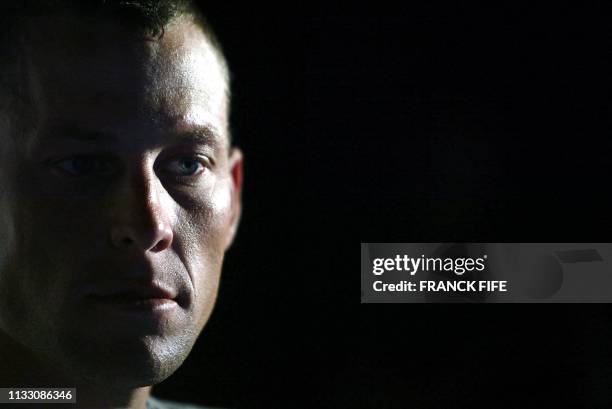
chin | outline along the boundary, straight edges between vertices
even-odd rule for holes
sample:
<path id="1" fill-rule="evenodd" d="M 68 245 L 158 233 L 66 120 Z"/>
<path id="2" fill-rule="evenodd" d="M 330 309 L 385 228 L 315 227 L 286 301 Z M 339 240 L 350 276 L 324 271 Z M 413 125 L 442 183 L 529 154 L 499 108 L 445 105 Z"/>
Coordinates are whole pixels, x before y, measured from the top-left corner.
<path id="1" fill-rule="evenodd" d="M 135 339 L 110 346 L 103 342 L 90 341 L 85 348 L 68 352 L 70 365 L 69 369 L 76 377 L 86 383 L 103 385 L 106 387 L 122 389 L 149 386 L 160 383 L 173 374 L 182 364 L 188 356 L 196 340 L 186 336 L 170 338 L 156 335 L 151 335 L 139 339 Z"/>

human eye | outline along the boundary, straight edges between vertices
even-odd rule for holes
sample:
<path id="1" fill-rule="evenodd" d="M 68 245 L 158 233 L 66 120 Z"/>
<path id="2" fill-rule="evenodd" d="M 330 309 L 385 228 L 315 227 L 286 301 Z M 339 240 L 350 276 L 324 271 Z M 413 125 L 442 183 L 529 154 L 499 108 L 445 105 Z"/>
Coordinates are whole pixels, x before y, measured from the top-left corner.
<path id="1" fill-rule="evenodd" d="M 112 175 L 116 169 L 111 159 L 93 155 L 77 155 L 51 161 L 51 166 L 56 170 L 66 175 L 74 177 L 87 177 L 94 176 L 103 177 Z"/>
<path id="2" fill-rule="evenodd" d="M 200 156 L 186 155 L 188 156 L 182 156 L 169 159 L 159 166 L 160 171 L 167 175 L 179 178 L 193 178 L 202 174 L 206 169 L 210 167 L 209 161 L 205 158 Z"/>

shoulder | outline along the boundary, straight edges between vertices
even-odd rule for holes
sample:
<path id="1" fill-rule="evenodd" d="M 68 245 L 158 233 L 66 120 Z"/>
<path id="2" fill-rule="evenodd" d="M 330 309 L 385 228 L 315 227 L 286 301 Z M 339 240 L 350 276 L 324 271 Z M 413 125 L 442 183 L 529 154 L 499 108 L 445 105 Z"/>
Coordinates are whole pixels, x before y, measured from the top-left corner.
<path id="1" fill-rule="evenodd" d="M 192 404 L 182 403 L 172 401 L 164 400 L 150 396 L 147 402 L 146 409 L 222 409 L 220 408 L 214 408 L 201 406 Z"/>

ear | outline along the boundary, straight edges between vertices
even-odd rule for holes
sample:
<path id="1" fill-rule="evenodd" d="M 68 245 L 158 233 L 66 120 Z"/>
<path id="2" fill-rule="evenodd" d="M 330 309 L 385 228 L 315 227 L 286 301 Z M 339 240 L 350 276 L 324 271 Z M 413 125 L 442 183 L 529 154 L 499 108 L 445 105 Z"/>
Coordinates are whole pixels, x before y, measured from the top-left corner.
<path id="1" fill-rule="evenodd" d="M 243 177 L 243 155 L 239 148 L 231 148 L 228 163 L 231 181 L 231 207 L 230 224 L 225 249 L 227 250 L 231 245 L 235 236 L 239 224 L 241 213 L 241 197 Z"/>

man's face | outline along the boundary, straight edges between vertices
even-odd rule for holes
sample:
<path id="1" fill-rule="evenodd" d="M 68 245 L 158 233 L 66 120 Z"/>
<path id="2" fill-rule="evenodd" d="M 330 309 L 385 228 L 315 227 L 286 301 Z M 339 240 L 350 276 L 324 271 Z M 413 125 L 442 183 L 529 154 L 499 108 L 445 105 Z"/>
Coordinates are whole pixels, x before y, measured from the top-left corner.
<path id="1" fill-rule="evenodd" d="M 3 205 L 6 254 L 0 273 L 0 329 L 71 376 L 128 386 L 144 386 L 163 380 L 183 362 L 209 317 L 215 301 L 224 253 L 231 243 L 240 213 L 241 153 L 229 147 L 226 86 L 217 56 L 200 28 L 185 15 L 167 25 L 160 39 L 139 36 L 110 21 L 97 22 L 61 15 L 34 19 L 25 33 L 22 46 L 24 91 L 30 106 L 24 135 L 0 135 L 9 153 L 2 165 L 7 199 Z"/>

